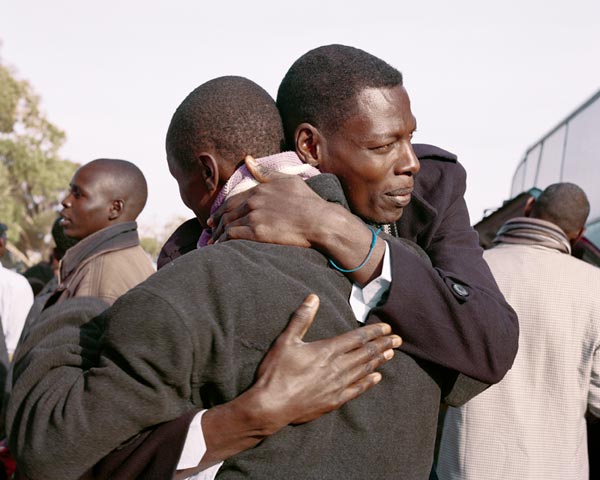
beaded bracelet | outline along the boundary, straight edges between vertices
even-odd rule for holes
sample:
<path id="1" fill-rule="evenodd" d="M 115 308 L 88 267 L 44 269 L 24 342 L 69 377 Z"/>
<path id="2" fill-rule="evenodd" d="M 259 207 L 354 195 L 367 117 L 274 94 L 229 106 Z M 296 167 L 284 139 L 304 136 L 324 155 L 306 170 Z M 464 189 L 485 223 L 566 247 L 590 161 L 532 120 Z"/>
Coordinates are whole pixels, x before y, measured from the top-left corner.
<path id="1" fill-rule="evenodd" d="M 372 239 L 369 251 L 366 257 L 362 263 L 353 269 L 344 269 L 340 267 L 329 257 L 329 262 L 333 268 L 343 273 L 349 273 L 356 272 L 367 264 L 371 257 L 375 247 L 376 243 L 377 237 L 381 230 L 381 227 L 376 230 L 369 225 L 366 226 L 371 230 L 372 234 Z"/>

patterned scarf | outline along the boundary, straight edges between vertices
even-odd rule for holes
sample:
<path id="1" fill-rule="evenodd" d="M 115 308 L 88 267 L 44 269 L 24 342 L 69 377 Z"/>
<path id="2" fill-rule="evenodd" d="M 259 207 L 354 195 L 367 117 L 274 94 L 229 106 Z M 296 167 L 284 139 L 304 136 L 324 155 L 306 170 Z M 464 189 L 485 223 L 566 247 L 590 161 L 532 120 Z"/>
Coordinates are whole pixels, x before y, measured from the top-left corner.
<path id="1" fill-rule="evenodd" d="M 567 254 L 571 254 L 571 245 L 565 233 L 556 225 L 550 222 L 540 219 L 525 217 L 518 217 L 507 221 L 502 225 L 493 241 L 496 244 L 500 243 L 530 245 L 538 245 L 554 249 Z"/>
<path id="2" fill-rule="evenodd" d="M 315 168 L 302 162 L 295 152 L 285 152 L 273 155 L 256 159 L 257 163 L 268 168 L 268 169 L 292 175 L 298 175 L 305 180 L 321 173 Z M 259 182 L 254 178 L 245 165 L 241 165 L 233 174 L 225 184 L 217 195 L 211 209 L 211 215 L 222 205 L 227 198 L 256 186 Z M 200 248 L 206 246 L 213 233 L 210 229 L 204 229 L 198 241 L 197 247 Z"/>

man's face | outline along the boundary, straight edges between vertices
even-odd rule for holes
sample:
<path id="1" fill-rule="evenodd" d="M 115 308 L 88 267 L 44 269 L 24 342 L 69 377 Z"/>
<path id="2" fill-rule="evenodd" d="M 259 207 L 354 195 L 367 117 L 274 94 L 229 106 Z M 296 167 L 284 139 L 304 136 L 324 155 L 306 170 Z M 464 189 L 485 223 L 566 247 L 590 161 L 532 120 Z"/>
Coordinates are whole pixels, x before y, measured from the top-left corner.
<path id="1" fill-rule="evenodd" d="M 110 211 L 112 204 L 112 199 L 109 193 L 110 188 L 105 174 L 99 170 L 97 165 L 92 164 L 81 167 L 77 171 L 70 182 L 70 191 L 67 197 L 62 201 L 63 209 L 60 213 L 62 218 L 61 224 L 67 236 L 77 239 L 82 239 L 110 225 Z"/>
<path id="2" fill-rule="evenodd" d="M 174 159 L 171 155 L 167 154 L 167 159 L 170 173 L 174 177 L 178 184 L 181 198 L 183 202 L 189 209 L 193 211 L 203 228 L 206 228 L 206 223 L 210 215 L 210 211 L 212 204 L 212 196 L 207 192 L 206 185 L 199 170 L 200 167 L 196 166 L 189 171 L 182 169 L 178 161 Z"/>
<path id="3" fill-rule="evenodd" d="M 391 223 L 397 221 L 410 201 L 414 183 L 414 176 L 420 169 L 419 162 L 412 149 L 411 141 L 412 135 L 416 128 L 416 121 L 411 112 L 409 98 L 402 85 L 390 88 L 366 88 L 357 95 L 356 113 L 341 124 L 333 134 L 323 134 L 322 153 L 318 169 L 325 173 L 333 173 L 340 179 L 352 211 L 366 220 L 378 223 Z"/>

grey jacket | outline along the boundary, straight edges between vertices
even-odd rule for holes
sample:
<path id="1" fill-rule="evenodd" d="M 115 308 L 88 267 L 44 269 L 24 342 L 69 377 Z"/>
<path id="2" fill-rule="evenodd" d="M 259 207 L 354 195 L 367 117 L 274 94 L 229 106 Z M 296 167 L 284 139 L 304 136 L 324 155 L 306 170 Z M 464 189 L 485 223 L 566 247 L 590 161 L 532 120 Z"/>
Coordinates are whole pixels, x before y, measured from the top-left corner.
<path id="1" fill-rule="evenodd" d="M 322 300 L 316 320 L 306 336 L 307 341 L 331 337 L 359 327 L 347 301 L 352 285 L 343 275 L 330 268 L 326 258 L 314 250 L 241 241 L 232 241 L 189 253 L 164 268 L 125 295 L 101 315 L 89 321 L 46 311 L 47 319 L 35 325 L 15 364 L 15 386 L 8 413 L 10 444 L 24 473 L 35 480 L 48 478 L 75 479 L 120 444 L 150 426 L 173 419 L 199 407 L 207 408 L 232 400 L 253 384 L 257 366 L 292 314 L 308 293 L 315 292 Z M 427 479 L 431 467 L 439 402 L 454 382 L 446 370 L 399 352 L 382 368 L 383 380 L 377 387 L 339 409 L 307 424 L 286 427 L 254 448 L 231 457 L 220 470 L 218 478 L 313 479 L 368 478 Z M 47 335 L 49 322 L 53 322 L 52 335 Z M 336 179 L 333 190 L 342 195 Z"/>

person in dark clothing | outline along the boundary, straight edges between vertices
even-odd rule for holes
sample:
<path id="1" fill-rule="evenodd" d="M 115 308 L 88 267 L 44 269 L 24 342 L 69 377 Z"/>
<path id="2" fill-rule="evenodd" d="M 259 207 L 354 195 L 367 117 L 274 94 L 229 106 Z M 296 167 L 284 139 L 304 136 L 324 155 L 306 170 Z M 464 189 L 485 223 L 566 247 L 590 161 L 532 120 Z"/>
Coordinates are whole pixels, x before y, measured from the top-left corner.
<path id="1" fill-rule="evenodd" d="M 355 217 L 348 217 L 350 223 L 346 223 L 345 237 L 352 237 L 350 248 L 343 242 L 339 242 L 348 254 L 339 256 L 328 252 L 338 266 L 343 269 L 352 270 L 358 265 L 362 265 L 357 274 L 366 278 L 355 280 L 361 285 L 366 283 L 381 270 L 387 243 L 391 252 L 393 272 L 400 272 L 400 277 L 395 277 L 387 301 L 380 307 L 384 312 L 386 305 L 400 327 L 399 317 L 404 318 L 413 325 L 416 349 L 414 353 L 400 351 L 384 368 L 384 378 L 377 388 L 319 419 L 293 428 L 287 427 L 290 417 L 281 422 L 279 416 L 261 416 L 262 420 L 274 419 L 276 434 L 270 435 L 256 448 L 243 450 L 256 444 L 248 441 L 239 443 L 233 448 L 224 446 L 229 439 L 231 423 L 214 423 L 221 407 L 238 400 L 237 405 L 242 405 L 245 398 L 240 389 L 234 388 L 232 392 L 221 379 L 216 387 L 214 383 L 223 373 L 216 370 L 201 379 L 201 383 L 188 389 L 181 386 L 180 390 L 200 393 L 199 398 L 193 399 L 193 407 L 177 406 L 177 402 L 158 405 L 149 404 L 148 409 L 137 407 L 138 416 L 126 411 L 119 415 L 120 435 L 131 433 L 135 426 L 131 424 L 143 417 L 141 423 L 147 423 L 152 416 L 156 420 L 161 414 L 166 421 L 178 408 L 186 414 L 194 408 L 203 408 L 217 405 L 206 412 L 205 419 L 210 413 L 213 420 L 201 423 L 209 439 L 207 447 L 208 458 L 203 459 L 207 464 L 229 457 L 217 474 L 224 478 L 235 475 L 235 471 L 243 471 L 250 475 L 265 475 L 271 477 L 333 478 L 347 477 L 355 474 L 374 477 L 389 476 L 399 476 L 403 478 L 425 478 L 430 472 L 438 407 L 440 400 L 456 390 L 458 370 L 449 370 L 450 363 L 462 364 L 466 370 L 476 372 L 480 368 L 478 376 L 493 379 L 497 376 L 502 376 L 512 360 L 510 352 L 516 348 L 516 323 L 512 312 L 498 292 L 488 271 L 476 257 L 468 267 L 474 279 L 473 286 L 450 270 L 446 272 L 435 270 L 419 255 L 415 255 L 414 250 L 406 248 L 406 244 L 387 236 L 384 243 L 366 227 Z M 243 263 L 231 267 L 231 272 L 237 272 L 246 285 L 252 282 L 246 273 L 255 273 L 255 266 L 262 264 L 258 260 L 253 263 L 253 250 L 244 251 L 240 256 L 232 253 L 248 244 L 243 241 L 227 242 L 191 253 L 165 267 L 154 277 L 126 297 L 107 313 L 110 319 L 106 326 L 114 332 L 106 335 L 107 348 L 103 350 L 109 357 L 114 354 L 114 359 L 127 358 L 126 363 L 107 360 L 114 368 L 106 373 L 115 372 L 114 363 L 136 370 L 124 375 L 116 375 L 119 379 L 131 377 L 140 379 L 143 385 L 163 385 L 167 389 L 164 398 L 172 398 L 171 389 L 178 388 L 178 379 L 165 385 L 164 379 L 157 383 L 144 376 L 154 370 L 143 367 L 144 374 L 133 364 L 137 357 L 123 357 L 124 346 L 133 339 L 124 340 L 120 322 L 114 320 L 134 308 L 128 300 L 139 293 L 139 304 L 144 306 L 143 316 L 146 320 L 160 314 L 161 319 L 165 317 L 164 296 L 182 294 L 178 302 L 166 301 L 179 312 L 178 318 L 195 317 L 211 304 L 206 295 L 222 295 L 219 283 L 207 285 L 202 282 L 200 292 L 196 291 L 195 282 L 200 282 L 202 277 L 192 276 L 193 291 L 181 292 L 181 285 L 174 282 L 165 292 L 166 281 L 176 272 L 205 271 L 204 259 L 219 255 L 219 259 L 226 262 L 236 257 Z M 376 186 L 373 199 L 366 197 L 368 207 L 360 213 L 368 220 L 392 225 L 409 206 L 408 200 L 412 196 L 416 199 L 419 192 L 413 178 L 419 167 L 410 143 L 413 120 L 405 90 L 397 84 L 362 86 L 359 92 L 371 88 L 378 92 L 367 92 L 365 99 L 356 92 L 350 96 L 350 102 L 357 102 L 348 117 L 342 124 L 359 119 L 358 130 L 366 126 L 359 121 L 366 114 L 376 114 L 367 118 L 366 127 L 379 124 L 379 119 L 393 122 L 393 141 L 382 145 L 372 145 L 372 152 L 378 153 L 383 164 L 388 160 L 396 166 L 391 172 L 398 176 L 385 185 L 387 174 L 384 167 L 376 169 Z M 438 196 L 433 195 L 435 202 L 445 207 L 444 214 L 437 216 L 437 211 L 426 201 L 420 201 L 414 222 L 408 222 L 404 236 L 416 238 L 430 249 L 433 258 L 441 236 L 455 234 L 454 252 L 481 252 L 477 247 L 472 251 L 470 240 L 475 235 L 468 225 L 468 218 L 462 197 L 464 190 L 464 170 L 458 167 L 454 170 L 438 165 L 430 170 L 431 174 L 422 186 L 425 193 L 431 193 L 436 186 L 441 186 Z M 191 191 L 214 193 L 219 186 L 220 175 L 216 176 L 209 156 L 214 155 L 209 146 L 207 151 L 197 148 L 191 172 L 180 165 L 185 175 L 173 174 L 180 177 L 180 188 L 184 201 L 197 213 L 206 214 L 208 203 L 202 192 L 197 199 L 189 195 Z M 270 321 L 264 323 L 265 328 L 271 328 L 271 321 L 280 324 L 286 313 L 281 311 L 281 299 L 285 298 L 279 289 L 291 292 L 288 282 L 311 265 L 316 265 L 307 259 L 302 268 L 297 267 L 296 260 L 315 254 L 315 250 L 268 245 L 261 247 L 252 242 L 252 249 L 285 249 L 292 248 L 283 264 L 293 267 L 296 271 L 281 279 L 260 273 L 260 277 L 265 280 L 254 288 L 268 288 L 264 295 L 277 300 L 276 305 L 270 304 L 266 312 L 262 312 Z M 299 142 L 309 146 L 308 152 L 296 147 L 301 157 L 325 152 L 333 159 L 337 150 L 347 151 L 344 147 L 343 138 L 327 143 L 315 142 L 317 130 L 308 129 L 303 132 L 306 141 Z M 348 283 L 336 293 L 321 285 L 318 291 L 324 302 L 333 307 L 333 312 L 348 312 L 347 298 L 353 287 Z M 161 327 L 157 325 L 156 331 L 167 329 L 170 337 L 149 348 L 150 352 L 160 352 L 168 345 L 191 341 L 196 347 L 195 332 L 190 339 L 188 331 L 184 334 L 172 325 Z M 466 320 L 473 321 L 468 315 L 481 314 L 483 305 L 502 320 L 497 330 L 491 334 L 492 326 L 481 323 L 470 325 Z M 322 274 L 312 271 L 308 277 L 319 283 L 322 277 L 327 281 L 328 288 L 337 288 L 333 278 L 344 279 L 334 269 L 326 268 Z M 430 292 L 423 286 L 431 284 L 435 287 L 429 297 L 432 306 L 422 301 L 416 314 L 410 309 L 415 289 L 421 297 L 424 291 Z M 405 306 L 392 306 L 395 283 L 407 283 L 410 302 L 400 291 L 396 301 L 404 300 Z M 235 385 L 244 389 L 249 386 L 246 374 L 238 367 L 231 369 L 242 376 L 233 381 Z M 371 262 L 364 262 L 365 252 L 363 240 L 368 239 L 373 244 Z M 59 433 L 69 429 L 73 435 L 77 433 L 77 423 L 67 418 L 67 423 Z M 258 362 L 249 362 L 248 368 L 254 373 L 266 350 L 259 348 Z M 243 291 L 242 284 L 237 284 L 238 276 L 232 276 L 229 285 L 236 292 Z M 507 346 L 499 347 L 488 340 L 498 333 Z M 442 248 L 433 262 L 452 261 Z M 298 449 L 292 445 L 311 445 L 316 448 L 305 449 L 306 455 L 298 455 Z M 206 353 L 202 350 L 194 350 L 194 358 L 204 362 Z M 439 183 L 440 176 L 448 171 L 450 178 L 447 186 Z M 215 312 L 223 316 L 229 310 L 225 301 Z M 161 368 L 160 375 L 170 376 L 171 370 L 160 362 Z M 231 356 L 228 350 L 218 348 L 223 354 L 217 358 L 223 361 Z M 448 308 L 453 318 L 449 329 L 444 323 L 444 318 L 448 317 Z M 474 362 L 473 354 L 488 364 L 481 367 Z M 319 329 L 319 338 L 331 336 L 333 331 L 326 332 Z M 341 210 L 328 204 L 336 212 L 336 217 L 345 218 Z M 39 443 L 31 452 L 40 452 L 44 442 L 42 438 Z M 327 211 L 323 208 L 317 208 L 314 214 L 322 221 L 320 214 Z M 447 355 L 458 344 L 460 348 L 458 355 Z M 440 360 L 437 364 L 431 361 L 436 358 L 436 349 L 440 349 Z M 95 376 L 87 375 L 88 387 L 94 383 Z M 73 396 L 70 400 L 72 405 L 77 405 L 79 397 Z M 151 411 L 161 407 L 160 415 L 150 415 Z M 467 337 L 460 336 L 461 327 L 466 327 Z M 233 339 L 237 338 L 219 334 L 215 338 Z M 463 401 L 474 393 L 463 391 Z M 361 190 L 358 182 L 349 194 Z M 365 103 L 376 108 L 364 112 Z M 263 252 L 260 258 L 264 261 L 271 256 Z M 194 307 L 194 313 L 186 312 L 187 306 Z M 28 437 L 24 424 L 22 440 Z M 220 453 L 215 454 L 215 445 L 222 448 Z M 326 329 L 333 323 L 318 324 Z M 228 256 L 210 252 L 225 252 L 227 248 Z M 246 408 L 256 405 L 246 400 Z M 221 386 L 232 395 L 224 395 Z M 205 371 L 194 366 L 191 371 Z M 34 429 L 35 421 L 31 420 L 30 429 Z M 396 407 L 401 414 L 390 412 Z M 121 345 L 113 345 L 112 342 L 126 342 Z M 200 189 L 190 188 L 195 182 Z M 268 434 L 274 433 L 274 429 L 266 429 Z M 122 305 L 121 314 L 114 315 Z M 454 316 L 464 323 L 454 322 Z M 27 448 L 27 442 L 22 442 L 22 448 Z M 88 414 L 91 410 L 87 407 L 83 413 Z M 362 446 L 357 454 L 357 443 Z M 289 261 L 291 257 L 297 255 L 293 262 Z M 150 358 L 152 365 L 159 364 Z M 455 258 L 455 263 L 459 264 L 460 258 Z M 248 328 L 257 327 L 252 322 Z M 264 438 L 264 428 L 259 439 Z M 84 395 L 91 402 L 97 401 Z M 393 258 L 401 258 L 403 264 Z M 214 332 L 211 326 L 206 332 Z M 178 354 L 172 361 L 178 362 Z M 182 370 L 184 378 L 187 367 Z M 224 210 L 228 209 L 233 207 L 231 203 Z M 214 276 L 220 271 L 211 271 Z M 434 319 L 428 318 L 431 311 Z M 111 433 L 115 430 L 108 424 Z M 368 146 L 361 149 L 371 151 Z M 276 184 L 268 181 L 267 186 Z M 228 320 L 224 316 L 223 321 L 227 324 Z M 99 446 L 97 437 L 94 445 Z M 178 368 L 176 378 L 181 374 Z M 132 388 L 139 388 L 134 382 Z M 356 136 L 357 129 L 351 133 Z M 194 302 L 202 300 L 197 306 Z M 275 338 L 272 331 L 270 339 Z M 162 290 L 158 290 L 159 281 Z M 339 302 L 342 297 L 345 303 Z M 410 281 L 416 285 L 408 285 Z M 440 328 L 440 333 L 434 330 Z"/>
<path id="2" fill-rule="evenodd" d="M 486 383 L 498 382 L 509 368 L 517 348 L 518 328 L 516 316 L 499 291 L 482 257 L 476 234 L 470 225 L 464 199 L 465 173 L 452 154 L 428 145 L 409 145 L 414 123 L 400 72 L 365 52 L 345 46 L 329 46 L 310 51 L 293 65 L 280 88 L 278 102 L 287 124 L 288 144 L 306 161 L 339 175 L 349 197 L 355 199 L 352 207 L 368 221 L 377 224 L 385 223 L 388 230 L 398 236 L 412 240 L 425 249 L 434 265 L 418 261 L 400 244 L 389 240 L 393 281 L 387 300 L 373 310 L 370 318 L 385 318 L 398 332 L 411 338 L 410 344 L 401 348 L 416 358 L 445 368 L 438 372 L 447 379 L 457 379 L 454 392 L 468 383 L 463 401 L 484 388 L 461 373 Z M 229 199 L 215 219 L 215 237 L 222 241 L 232 238 L 243 238 L 319 248 L 346 269 L 351 269 L 364 260 L 371 233 L 363 222 L 346 211 L 323 202 L 295 177 L 271 180 L 260 187 Z M 195 247 L 203 225 L 191 219 L 180 228 L 166 244 L 159 258 L 160 268 Z M 363 286 L 381 271 L 385 244 L 378 240 L 369 262 L 348 276 Z M 405 186 L 384 186 L 389 177 L 399 177 Z M 392 139 L 384 145 L 377 145 L 382 137 Z M 346 82 L 334 82 L 334 78 L 346 78 Z"/>
<path id="3" fill-rule="evenodd" d="M 339 177 L 353 213 L 329 208 L 296 177 L 275 179 L 228 200 L 210 221 L 215 226 L 213 236 L 220 241 L 239 238 L 283 244 L 316 247 L 345 269 L 356 267 L 365 257 L 372 235 L 364 222 L 382 226 L 397 236 L 413 241 L 425 250 L 434 267 L 412 263 L 402 250 L 394 251 L 394 242 L 389 243 L 393 279 L 387 300 L 372 311 L 369 321 L 389 321 L 404 341 L 402 349 L 414 356 L 464 374 L 486 383 L 497 383 L 510 368 L 518 346 L 518 321 L 515 313 L 505 300 L 483 258 L 477 234 L 471 226 L 464 198 L 466 173 L 453 154 L 429 145 L 410 145 L 416 122 L 410 111 L 410 102 L 400 73 L 382 60 L 359 49 L 342 45 L 330 45 L 314 49 L 301 56 L 289 69 L 279 88 L 276 102 L 283 117 L 287 147 L 295 150 L 304 161 Z M 363 286 L 380 273 L 386 243 L 378 240 L 368 263 L 349 277 L 356 283 Z M 405 188 L 391 188 L 371 172 L 387 169 L 385 179 L 406 177 Z"/>
<path id="4" fill-rule="evenodd" d="M 421 360 L 446 368 L 445 376 L 469 382 L 462 374 L 485 383 L 497 383 L 511 366 L 518 345 L 518 323 L 515 313 L 506 302 L 483 259 L 476 232 L 471 228 L 464 198 L 466 174 L 454 155 L 432 146 L 409 143 L 416 125 L 400 73 L 375 56 L 351 47 L 334 45 L 315 49 L 302 56 L 289 70 L 280 87 L 277 102 L 283 117 L 287 143 L 303 160 L 339 177 L 348 197 L 352 211 L 359 214 L 363 221 L 348 212 L 327 205 L 295 177 L 273 179 L 254 171 L 268 183 L 230 199 L 209 222 L 217 240 L 243 239 L 317 248 L 347 270 L 362 265 L 358 271 L 348 273 L 357 285 L 369 284 L 381 271 L 386 245 L 378 239 L 368 263 L 361 264 L 372 234 L 362 221 L 382 226 L 397 236 L 412 240 L 425 250 L 434 266 L 417 261 L 395 242 L 388 242 L 391 258 L 393 282 L 386 300 L 372 310 L 368 321 L 386 320 L 404 339 L 402 350 Z M 194 243 L 176 232 L 164 248 L 158 264 L 163 265 Z M 404 178 L 403 185 L 390 186 L 390 178 Z M 194 233 L 192 220 L 184 226 L 188 233 Z"/>

